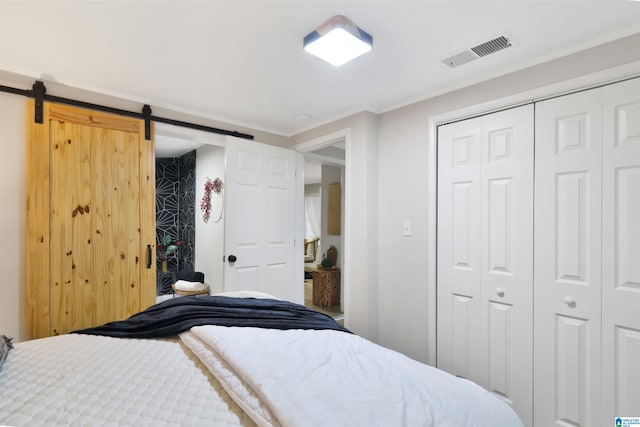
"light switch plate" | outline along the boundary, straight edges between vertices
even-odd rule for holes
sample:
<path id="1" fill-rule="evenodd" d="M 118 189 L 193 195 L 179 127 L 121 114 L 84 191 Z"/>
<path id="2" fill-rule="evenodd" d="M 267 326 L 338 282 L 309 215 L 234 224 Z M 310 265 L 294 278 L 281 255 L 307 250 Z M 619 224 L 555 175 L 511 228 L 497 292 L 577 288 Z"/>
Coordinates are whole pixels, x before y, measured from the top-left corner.
<path id="1" fill-rule="evenodd" d="M 412 234 L 412 225 L 411 221 L 407 220 L 406 219 L 403 223 L 403 236 L 411 236 Z"/>

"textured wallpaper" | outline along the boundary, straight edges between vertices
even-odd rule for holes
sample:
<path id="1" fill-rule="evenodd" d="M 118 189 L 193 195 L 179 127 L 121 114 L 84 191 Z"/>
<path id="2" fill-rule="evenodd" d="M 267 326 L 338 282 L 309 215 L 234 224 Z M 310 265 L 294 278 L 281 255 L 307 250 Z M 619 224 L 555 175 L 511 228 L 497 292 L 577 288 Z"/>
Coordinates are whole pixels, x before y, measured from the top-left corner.
<path id="1" fill-rule="evenodd" d="M 178 271 L 194 271 L 195 231 L 195 177 L 196 151 L 192 151 L 178 158 L 162 158 L 156 159 L 156 244 L 160 243 L 165 234 L 169 234 L 173 240 L 182 240 L 186 243 L 175 252 L 168 256 L 169 266 L 169 273 L 162 273 L 159 258 L 157 261 L 157 295 L 172 293 L 173 274 Z"/>

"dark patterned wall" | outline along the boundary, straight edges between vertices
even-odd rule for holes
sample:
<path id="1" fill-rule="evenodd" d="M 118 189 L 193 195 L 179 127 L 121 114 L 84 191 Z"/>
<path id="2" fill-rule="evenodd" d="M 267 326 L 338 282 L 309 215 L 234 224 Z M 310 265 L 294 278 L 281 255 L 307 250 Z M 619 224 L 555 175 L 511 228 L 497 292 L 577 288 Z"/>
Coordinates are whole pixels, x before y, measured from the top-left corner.
<path id="1" fill-rule="evenodd" d="M 180 208 L 179 213 L 179 234 L 186 245 L 181 248 L 183 255 L 179 260 L 179 271 L 194 271 L 195 247 L 195 194 L 196 164 L 196 150 L 179 157 L 180 171 L 180 190 L 179 204 Z"/>
<path id="2" fill-rule="evenodd" d="M 186 244 L 168 256 L 169 266 L 169 272 L 164 274 L 161 270 L 161 261 L 158 256 L 157 271 L 157 295 L 171 293 L 171 285 L 174 281 L 174 274 L 178 271 L 194 271 L 195 235 L 195 178 L 196 150 L 177 158 L 162 158 L 156 159 L 156 244 L 160 243 L 166 233 L 176 240 L 183 240 Z"/>

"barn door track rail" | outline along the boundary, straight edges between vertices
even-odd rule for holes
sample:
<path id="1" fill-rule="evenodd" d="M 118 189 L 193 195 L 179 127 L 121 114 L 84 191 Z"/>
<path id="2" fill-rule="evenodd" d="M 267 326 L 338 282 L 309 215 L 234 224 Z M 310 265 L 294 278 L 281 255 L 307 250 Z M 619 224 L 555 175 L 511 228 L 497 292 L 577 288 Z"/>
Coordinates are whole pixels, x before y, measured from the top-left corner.
<path id="1" fill-rule="evenodd" d="M 43 109 L 44 101 L 80 107 L 141 119 L 145 120 L 145 136 L 146 140 L 151 140 L 151 121 L 173 125 L 202 131 L 252 140 L 255 139 L 253 135 L 232 131 L 217 128 L 163 117 L 153 116 L 151 107 L 146 104 L 142 107 L 142 112 L 135 112 L 106 106 L 47 94 L 45 84 L 41 81 L 36 81 L 33 85 L 31 90 L 27 89 L 22 89 L 0 85 L 0 92 L 15 94 L 35 99 L 35 123 L 43 123 Z"/>

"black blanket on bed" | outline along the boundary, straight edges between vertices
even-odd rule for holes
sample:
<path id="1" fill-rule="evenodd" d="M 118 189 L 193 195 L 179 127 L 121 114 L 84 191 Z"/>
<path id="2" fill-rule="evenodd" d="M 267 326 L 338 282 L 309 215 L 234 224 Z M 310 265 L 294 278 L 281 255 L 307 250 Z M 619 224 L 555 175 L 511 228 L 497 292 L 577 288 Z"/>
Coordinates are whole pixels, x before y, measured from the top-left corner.
<path id="1" fill-rule="evenodd" d="M 206 296 L 204 297 L 181 297 L 164 301 L 130 317 L 126 320 L 107 323 L 101 326 L 73 331 L 73 333 L 135 338 L 155 338 L 172 336 L 190 329 L 195 326 L 210 325 L 255 327 L 277 329 L 329 329 L 351 333 L 329 316 L 309 309 L 304 306 L 285 301 L 271 299 L 237 298 L 218 296 Z"/>

